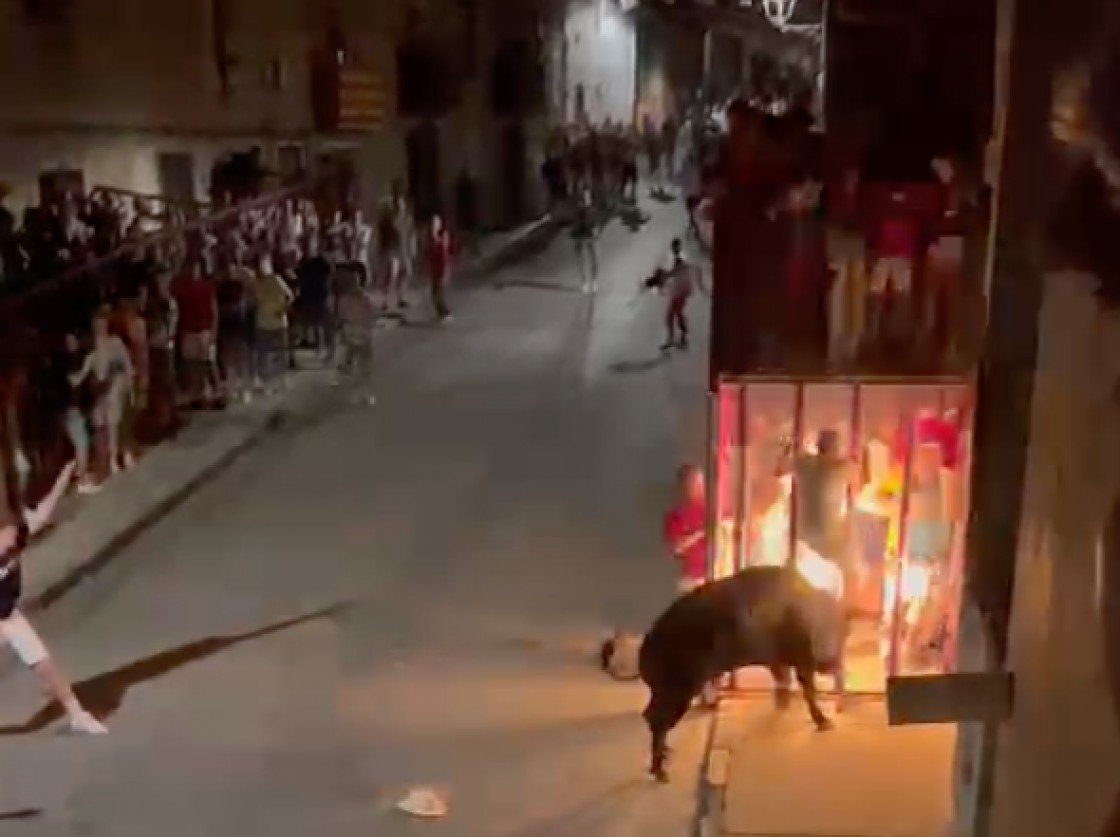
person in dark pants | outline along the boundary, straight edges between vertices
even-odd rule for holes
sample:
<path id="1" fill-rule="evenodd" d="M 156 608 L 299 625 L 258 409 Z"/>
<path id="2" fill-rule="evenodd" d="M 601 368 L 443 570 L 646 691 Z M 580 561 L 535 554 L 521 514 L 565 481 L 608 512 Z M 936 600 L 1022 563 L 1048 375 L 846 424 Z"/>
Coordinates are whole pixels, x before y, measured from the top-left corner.
<path id="1" fill-rule="evenodd" d="M 320 350 L 328 361 L 333 359 L 335 348 L 335 332 L 331 298 L 333 265 L 320 253 L 318 241 L 312 237 L 308 243 L 306 255 L 299 262 L 297 268 L 298 305 L 302 321 L 301 325 L 305 335 L 309 336 L 315 347 Z"/>
<path id="2" fill-rule="evenodd" d="M 436 214 L 432 217 L 427 248 L 428 266 L 433 306 L 437 316 L 442 322 L 450 319 L 450 312 L 446 300 L 446 287 L 451 271 L 451 239 L 440 215 Z"/>
<path id="3" fill-rule="evenodd" d="M 674 239 L 671 245 L 672 261 L 665 282 L 665 292 L 669 298 L 666 313 L 666 340 L 662 347 L 663 352 L 674 348 L 686 349 L 688 345 L 688 325 L 686 317 L 687 304 L 697 289 L 705 291 L 699 268 L 689 262 L 683 256 L 681 239 Z"/>

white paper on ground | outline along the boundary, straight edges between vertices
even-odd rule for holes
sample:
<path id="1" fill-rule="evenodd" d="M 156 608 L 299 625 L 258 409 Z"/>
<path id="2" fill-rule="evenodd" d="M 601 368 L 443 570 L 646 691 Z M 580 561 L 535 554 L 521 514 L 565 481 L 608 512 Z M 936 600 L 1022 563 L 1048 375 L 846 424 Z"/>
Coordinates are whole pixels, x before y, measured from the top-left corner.
<path id="1" fill-rule="evenodd" d="M 432 819 L 445 817 L 449 811 L 448 804 L 442 795 L 434 789 L 427 787 L 414 787 L 395 805 L 400 810 L 418 818 Z"/>

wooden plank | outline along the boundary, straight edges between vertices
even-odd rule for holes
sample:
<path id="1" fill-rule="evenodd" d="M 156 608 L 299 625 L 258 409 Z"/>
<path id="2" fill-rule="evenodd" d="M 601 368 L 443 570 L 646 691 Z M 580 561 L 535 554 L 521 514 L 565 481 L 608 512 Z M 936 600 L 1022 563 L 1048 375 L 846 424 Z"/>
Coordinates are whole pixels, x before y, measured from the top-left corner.
<path id="1" fill-rule="evenodd" d="M 1014 675 L 1009 672 L 976 672 L 914 677 L 891 677 L 887 683 L 887 698 L 888 718 L 890 725 L 931 724 L 977 722 L 999 723 L 1009 718 L 1013 710 L 1014 696 Z"/>

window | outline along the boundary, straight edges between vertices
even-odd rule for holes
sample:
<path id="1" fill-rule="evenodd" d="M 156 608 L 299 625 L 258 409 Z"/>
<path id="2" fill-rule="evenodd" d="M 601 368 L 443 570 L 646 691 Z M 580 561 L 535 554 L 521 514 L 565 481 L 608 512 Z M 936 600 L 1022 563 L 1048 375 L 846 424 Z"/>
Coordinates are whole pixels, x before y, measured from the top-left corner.
<path id="1" fill-rule="evenodd" d="M 73 8 L 73 0 L 22 0 L 22 5 L 25 18 L 29 21 L 36 24 L 58 25 L 70 22 Z"/>

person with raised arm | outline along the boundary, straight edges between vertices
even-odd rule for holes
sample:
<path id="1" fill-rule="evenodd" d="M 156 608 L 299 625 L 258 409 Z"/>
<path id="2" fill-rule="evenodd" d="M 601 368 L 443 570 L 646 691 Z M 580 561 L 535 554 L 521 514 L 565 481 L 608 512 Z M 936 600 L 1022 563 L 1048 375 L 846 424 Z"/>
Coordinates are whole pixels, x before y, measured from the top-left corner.
<path id="1" fill-rule="evenodd" d="M 49 694 L 65 710 L 70 731 L 82 734 L 97 735 L 107 733 L 107 728 L 80 703 L 70 682 L 54 662 L 41 638 L 18 607 L 22 584 L 20 557 L 31 536 L 45 528 L 73 476 L 75 465 L 71 462 L 64 467 L 49 493 L 34 509 L 24 509 L 22 521 L 0 529 L 0 634 L 23 663 L 37 674 Z"/>

